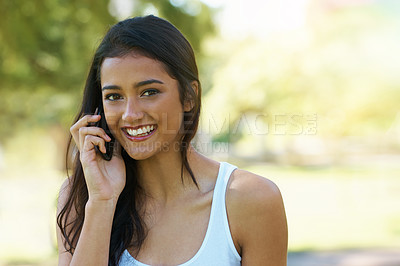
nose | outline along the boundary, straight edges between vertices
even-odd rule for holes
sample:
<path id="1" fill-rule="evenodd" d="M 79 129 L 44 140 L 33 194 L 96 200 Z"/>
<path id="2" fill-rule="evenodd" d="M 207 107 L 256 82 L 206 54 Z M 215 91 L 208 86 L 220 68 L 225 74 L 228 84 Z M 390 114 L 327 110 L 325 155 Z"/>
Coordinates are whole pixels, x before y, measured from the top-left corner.
<path id="1" fill-rule="evenodd" d="M 130 122 L 134 122 L 134 121 L 142 119 L 144 117 L 144 113 L 139 103 L 138 102 L 133 100 L 129 100 L 126 105 L 125 108 L 124 112 L 122 116 L 123 121 Z"/>

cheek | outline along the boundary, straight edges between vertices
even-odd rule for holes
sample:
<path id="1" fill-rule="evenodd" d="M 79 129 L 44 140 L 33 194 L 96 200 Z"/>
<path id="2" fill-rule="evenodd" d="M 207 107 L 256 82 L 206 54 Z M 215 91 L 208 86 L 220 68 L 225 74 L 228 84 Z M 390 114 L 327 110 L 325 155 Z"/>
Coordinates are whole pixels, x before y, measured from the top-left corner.
<path id="1" fill-rule="evenodd" d="M 166 133 L 173 134 L 175 134 L 174 135 L 179 133 L 181 126 L 183 122 L 183 112 L 180 110 L 174 109 L 176 110 L 169 110 L 169 112 L 167 112 L 163 113 L 163 128 L 166 129 Z"/>
<path id="2" fill-rule="evenodd" d="M 113 107 L 112 108 L 104 106 L 104 112 L 106 119 L 108 125 L 111 130 L 111 131 L 115 131 L 117 129 L 118 125 L 119 118 L 120 116 L 119 111 L 117 108 Z"/>

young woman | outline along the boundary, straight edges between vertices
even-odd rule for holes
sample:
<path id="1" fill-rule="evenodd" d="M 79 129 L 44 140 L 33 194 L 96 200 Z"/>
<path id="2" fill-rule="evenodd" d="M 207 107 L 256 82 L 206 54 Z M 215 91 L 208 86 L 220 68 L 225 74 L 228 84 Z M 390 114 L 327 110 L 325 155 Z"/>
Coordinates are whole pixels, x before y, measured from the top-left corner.
<path id="1" fill-rule="evenodd" d="M 194 55 L 190 44 L 176 28 L 168 22 L 154 16 L 146 16 L 121 21 L 109 30 L 95 53 L 87 80 L 81 109 L 71 130 L 74 147 L 71 157 L 75 158 L 72 176 L 64 182 L 60 192 L 58 207 L 57 232 L 59 251 L 59 265 L 200 265 L 204 266 L 217 265 L 286 265 L 287 241 L 287 231 L 286 218 L 281 195 L 275 184 L 265 178 L 237 168 L 227 163 L 220 163 L 205 157 L 189 145 L 197 130 L 200 112 L 201 89 Z M 106 146 L 113 146 L 111 160 L 104 159 L 102 154 L 112 151 Z M 102 119 L 106 121 L 97 125 Z"/>

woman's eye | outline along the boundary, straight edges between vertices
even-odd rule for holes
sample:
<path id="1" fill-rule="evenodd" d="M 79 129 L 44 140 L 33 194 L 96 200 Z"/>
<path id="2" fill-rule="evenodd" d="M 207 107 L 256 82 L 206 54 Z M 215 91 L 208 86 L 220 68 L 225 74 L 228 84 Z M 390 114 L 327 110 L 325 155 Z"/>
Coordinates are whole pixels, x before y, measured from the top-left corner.
<path id="1" fill-rule="evenodd" d="M 158 93 L 159 91 L 155 89 L 148 89 L 144 91 L 141 95 L 142 96 L 150 96 Z"/>
<path id="2" fill-rule="evenodd" d="M 121 95 L 117 94 L 109 94 L 105 96 L 106 101 L 107 100 L 114 101 L 118 100 L 122 98 Z"/>

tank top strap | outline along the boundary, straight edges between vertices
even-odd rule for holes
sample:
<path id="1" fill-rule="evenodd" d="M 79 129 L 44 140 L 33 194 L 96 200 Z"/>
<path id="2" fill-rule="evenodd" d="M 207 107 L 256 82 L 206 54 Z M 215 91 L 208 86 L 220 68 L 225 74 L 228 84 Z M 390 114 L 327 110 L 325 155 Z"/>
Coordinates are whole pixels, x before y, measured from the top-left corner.
<path id="1" fill-rule="evenodd" d="M 217 179 L 214 190 L 214 194 L 213 199 L 218 207 L 221 208 L 225 209 L 225 198 L 227 186 L 229 180 L 232 173 L 237 167 L 226 162 L 221 162 L 219 171 Z"/>
<path id="2" fill-rule="evenodd" d="M 214 190 L 212 206 L 210 216 L 209 232 L 210 240 L 209 242 L 215 244 L 210 246 L 215 249 L 215 248 L 220 249 L 221 245 L 226 247 L 237 261 L 241 260 L 240 256 L 235 247 L 230 230 L 227 213 L 226 206 L 226 195 L 227 185 L 229 181 L 230 177 L 232 173 L 237 167 L 226 162 L 221 162 L 219 171 L 217 179 Z M 220 243 L 216 246 L 215 243 Z"/>
<path id="3" fill-rule="evenodd" d="M 232 172 L 238 167 L 225 162 L 221 162 L 216 183 L 214 189 L 209 222 L 205 237 L 200 248 L 192 258 L 179 266 L 229 266 L 241 266 L 241 258 L 234 245 L 229 226 L 225 200 L 227 185 Z M 140 262 L 131 256 L 126 249 L 120 259 L 119 266 L 135 265 L 140 266 L 150 266 Z"/>

